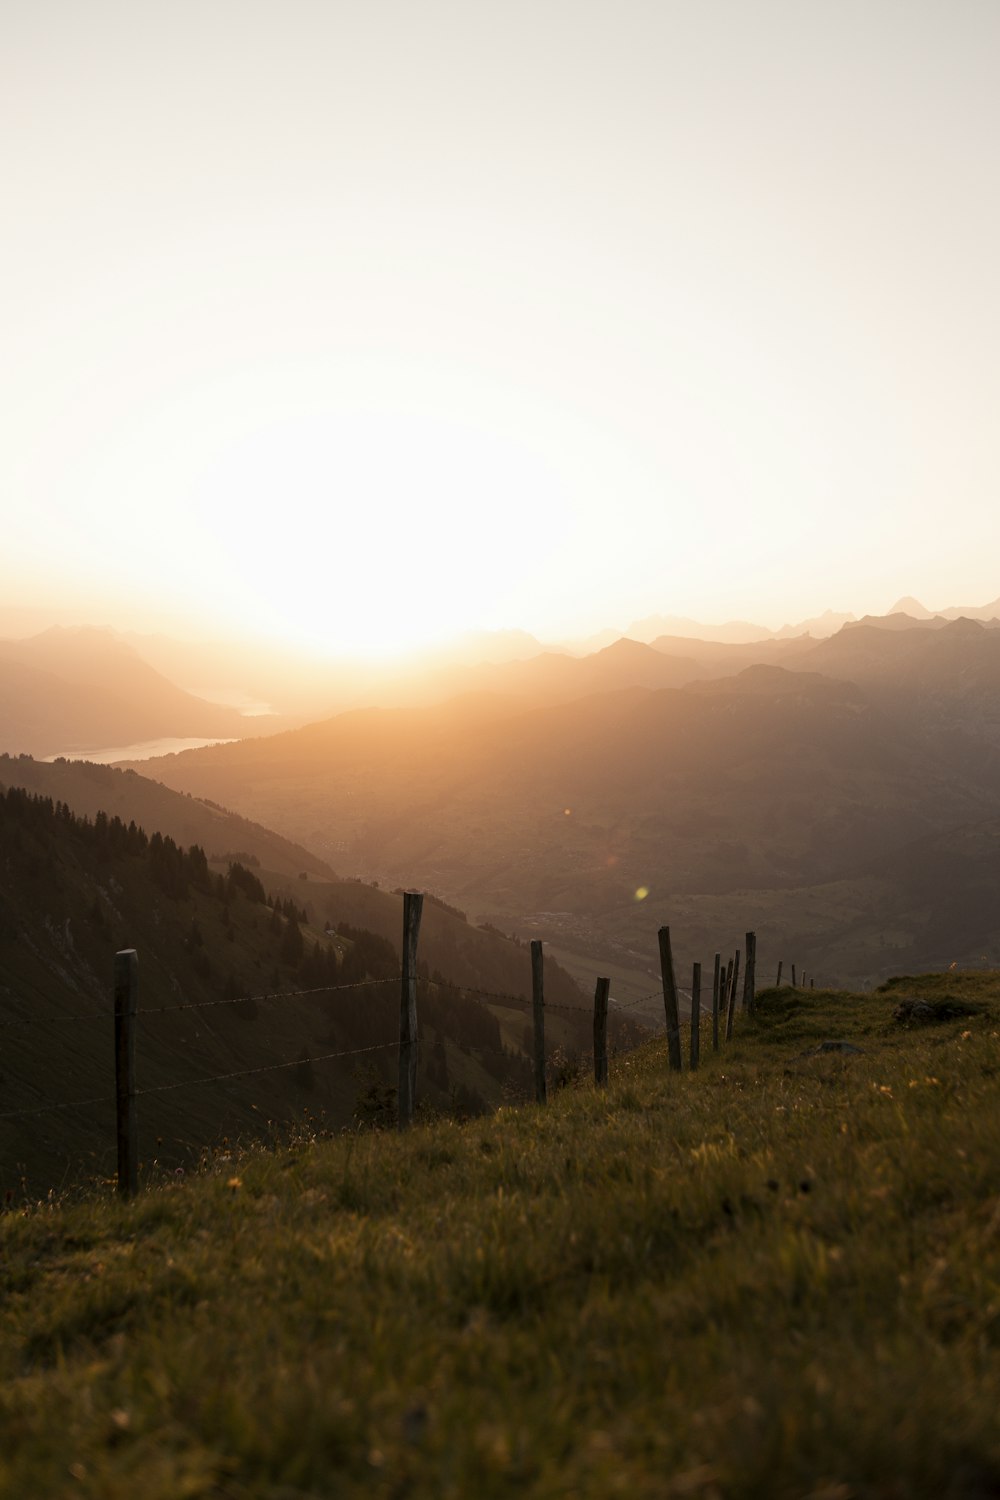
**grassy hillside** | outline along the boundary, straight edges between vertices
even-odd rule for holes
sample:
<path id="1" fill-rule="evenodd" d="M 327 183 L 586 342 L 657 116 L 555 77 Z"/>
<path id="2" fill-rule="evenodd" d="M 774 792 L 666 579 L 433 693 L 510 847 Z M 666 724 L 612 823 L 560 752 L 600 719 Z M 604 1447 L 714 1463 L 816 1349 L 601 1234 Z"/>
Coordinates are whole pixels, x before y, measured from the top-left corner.
<path id="1" fill-rule="evenodd" d="M 304 1498 L 308 1496 L 682 1496 L 833 1500 L 983 1500 L 1000 1492 L 1000 1111 L 998 1105 L 1000 975 L 899 980 L 877 995 L 766 991 L 756 1021 L 743 1020 L 734 1042 L 695 1074 L 669 1075 L 660 1042 L 616 1061 L 606 1093 L 587 1085 L 564 1090 L 544 1110 L 531 1106 L 462 1125 L 446 1120 L 404 1137 L 353 1134 L 324 1142 L 305 1132 L 288 1150 L 216 1155 L 201 1173 L 121 1204 L 108 1195 L 4 1215 L 0 1491 L 17 1496 Z M 927 1020 L 894 1018 L 913 995 L 929 1003 Z M 846 1040 L 860 1051 L 817 1051 L 825 1040 Z"/>

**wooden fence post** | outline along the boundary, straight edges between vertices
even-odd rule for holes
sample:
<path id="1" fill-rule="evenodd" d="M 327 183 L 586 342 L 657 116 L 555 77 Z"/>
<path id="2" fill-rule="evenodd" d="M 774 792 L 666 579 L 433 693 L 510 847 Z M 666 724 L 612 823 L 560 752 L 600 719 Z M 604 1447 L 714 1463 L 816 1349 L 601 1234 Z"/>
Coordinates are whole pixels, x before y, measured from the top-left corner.
<path id="1" fill-rule="evenodd" d="M 126 949 L 116 953 L 114 959 L 114 1011 L 117 1143 L 117 1192 L 124 1197 L 134 1196 L 138 1189 L 138 1143 L 135 1074 L 135 1021 L 137 1002 L 138 968 L 136 949 Z"/>
<path id="2" fill-rule="evenodd" d="M 810 988 L 814 990 L 815 986 L 814 979 L 810 976 Z"/>
<path id="3" fill-rule="evenodd" d="M 796 974 L 796 967 L 794 963 L 791 964 L 791 984 L 793 988 L 797 987 Z"/>
<path id="4" fill-rule="evenodd" d="M 778 965 L 776 982 L 775 983 L 775 988 L 780 987 L 783 967 L 783 961 L 779 961 Z"/>
<path id="5" fill-rule="evenodd" d="M 674 973 L 669 926 L 662 926 L 658 932 L 668 1051 L 669 1068 L 681 1072 L 682 1066 L 678 997 Z"/>
<path id="6" fill-rule="evenodd" d="M 599 1086 L 606 1085 L 608 1080 L 607 1025 L 608 1002 L 610 987 L 610 978 L 598 977 L 596 984 L 594 1006 L 594 1021 L 593 1025 L 595 1084 Z"/>
<path id="7" fill-rule="evenodd" d="M 543 945 L 541 940 L 532 940 L 530 945 L 531 961 L 534 1040 L 534 1068 L 535 1098 L 537 1103 L 545 1104 L 547 1099 L 545 1053 L 544 1023 Z"/>
<path id="8" fill-rule="evenodd" d="M 403 1132 L 412 1122 L 415 1100 L 417 1064 L 417 949 L 422 910 L 423 895 L 416 891 L 408 890 L 403 892 L 403 942 L 400 1008 L 398 1090 L 398 1129 Z"/>
<path id="9" fill-rule="evenodd" d="M 745 934 L 745 970 L 742 1009 L 752 1015 L 755 1011 L 755 969 L 756 939 L 755 932 L 750 931 Z"/>
<path id="10" fill-rule="evenodd" d="M 712 1012 L 713 1052 L 719 1051 L 719 1018 L 721 999 L 720 989 L 721 981 L 721 954 L 717 952 L 714 957 Z"/>
<path id="11" fill-rule="evenodd" d="M 697 962 L 693 966 L 691 1001 L 690 1067 L 692 1071 L 698 1069 L 700 1058 L 700 1023 L 701 1001 L 701 964 Z"/>
<path id="12" fill-rule="evenodd" d="M 736 949 L 734 956 L 727 1011 L 726 1032 L 726 1042 L 730 1041 L 733 1035 L 734 1017 L 740 965 L 740 950 Z"/>

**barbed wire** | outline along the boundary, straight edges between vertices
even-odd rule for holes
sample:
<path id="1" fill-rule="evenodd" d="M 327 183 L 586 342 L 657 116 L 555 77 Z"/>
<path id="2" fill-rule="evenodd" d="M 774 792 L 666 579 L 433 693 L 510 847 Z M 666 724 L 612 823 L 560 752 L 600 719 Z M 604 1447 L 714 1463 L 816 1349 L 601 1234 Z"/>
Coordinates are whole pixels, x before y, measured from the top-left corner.
<path id="1" fill-rule="evenodd" d="M 94 1104 L 115 1102 L 115 1095 L 102 1095 L 85 1100 L 71 1101 L 49 1104 L 42 1106 L 5 1112 L 0 1115 L 0 1120 L 28 1117 L 61 1110 L 87 1107 Z"/>
<path id="2" fill-rule="evenodd" d="M 336 984 L 289 991 L 276 990 L 254 995 L 230 996 L 203 1001 L 186 1001 L 175 1004 L 153 1007 L 139 1007 L 135 1013 L 139 1016 L 149 1016 L 233 1005 L 307 997 L 392 983 L 399 984 L 399 975 L 388 978 L 359 980 L 346 984 Z M 15 1017 L 0 1021 L 0 1029 L 30 1026 L 55 1022 L 72 1022 L 96 1020 L 113 1020 L 115 1011 L 108 1009 L 98 1011 L 57 1016 L 35 1017 Z"/>
<path id="3" fill-rule="evenodd" d="M 54 1022 L 73 1022 L 95 1020 L 107 1020 L 113 1018 L 113 1011 L 106 1010 L 57 1016 L 33 1017 L 15 1017 L 0 1021 L 0 1029 L 7 1029 L 17 1027 L 28 1027 L 40 1024 L 48 1025 Z"/>
<path id="4" fill-rule="evenodd" d="M 356 1056 L 399 1046 L 398 1038 L 388 1042 L 323 1054 L 315 1057 L 300 1057 L 292 1060 L 246 1069 L 236 1070 L 222 1074 L 193 1078 L 136 1090 L 135 1097 L 143 1097 L 187 1087 L 213 1083 L 295 1067 L 306 1067 L 333 1059 Z"/>
<path id="5" fill-rule="evenodd" d="M 299 998 L 352 990 L 379 985 L 400 983 L 400 975 L 395 975 L 388 978 L 360 980 L 346 984 L 336 984 L 291 991 L 270 991 L 254 995 L 227 997 L 205 1001 L 186 1002 L 170 1005 L 137 1009 L 136 1015 L 144 1016 L 173 1013 L 232 1005 Z"/>
<path id="6" fill-rule="evenodd" d="M 246 1069 L 234 1070 L 223 1074 L 204 1076 L 136 1090 L 133 1097 L 139 1098 L 187 1087 L 213 1083 L 295 1067 L 302 1067 L 339 1058 L 356 1056 L 377 1051 L 399 1048 L 398 1038 L 388 1042 L 323 1054 L 313 1057 L 300 1057 L 292 1060 Z M 69 1101 L 0 1113 L 0 1120 L 31 1117 L 41 1114 L 68 1109 L 82 1108 L 101 1103 L 115 1104 L 117 1095 L 107 1094 L 84 1100 Z"/>
<path id="7" fill-rule="evenodd" d="M 493 992 L 482 990 L 473 984 L 462 985 L 446 980 L 430 979 L 419 982 L 441 989 L 451 990 L 466 997 L 482 1001 L 511 1001 L 525 1007 L 530 1007 L 532 1003 L 531 997 L 505 992 Z M 571 1005 L 550 1002 L 546 1000 L 543 1004 L 545 1012 L 554 1011 L 588 1017 L 592 1017 L 592 1008 L 585 1004 Z M 656 990 L 649 994 L 628 1002 L 614 1002 L 614 1011 L 631 1008 L 658 995 L 660 991 Z"/>
<path id="8" fill-rule="evenodd" d="M 225 1072 L 180 1080 L 134 1091 L 136 1098 L 295 1068 L 308 1067 L 312 1064 L 396 1049 L 400 1045 L 398 1037 L 390 1041 Z M 226 1006 L 329 995 L 401 982 L 402 974 L 376 979 L 364 979 L 343 984 L 333 984 L 286 991 L 271 991 L 253 995 L 230 996 L 206 1001 L 183 1001 L 176 1004 L 138 1008 L 135 1015 L 154 1016 Z M 513 1003 L 527 1012 L 532 1002 L 528 995 L 484 990 L 474 985 L 418 976 L 417 985 L 447 991 L 482 1004 L 492 1001 Z M 36 1117 L 44 1114 L 116 1103 L 116 1095 L 106 1094 L 82 1100 L 58 1102 L 0 1113 L 1 1121 Z M 449 1040 L 469 1055 L 494 1055 L 512 1062 L 531 1062 L 527 1052 L 505 1047 L 463 1046 L 434 1028 L 440 1038 Z M 53 1021 L 72 1022 L 113 1019 L 114 1011 L 105 1010 L 43 1018 L 46 1025 Z M 592 1011 L 586 1004 L 573 1005 L 543 1001 L 543 1010 L 590 1018 Z M 630 1001 L 613 1001 L 611 1015 L 635 1008 L 661 996 L 659 987 Z M 0 1021 L 0 1028 L 41 1024 L 41 1017 L 18 1017 Z M 625 1055 L 634 1048 L 617 1046 L 611 1049 L 612 1055 Z M 691 1000 L 691 992 L 677 985 L 677 993 Z M 711 1007 L 703 1005 L 700 1012 L 711 1015 Z"/>

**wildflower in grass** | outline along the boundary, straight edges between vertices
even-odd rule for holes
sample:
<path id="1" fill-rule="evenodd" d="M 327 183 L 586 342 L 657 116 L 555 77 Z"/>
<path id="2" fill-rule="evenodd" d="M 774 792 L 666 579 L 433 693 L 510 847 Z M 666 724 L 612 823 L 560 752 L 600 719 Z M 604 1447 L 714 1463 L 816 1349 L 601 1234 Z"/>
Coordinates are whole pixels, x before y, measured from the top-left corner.
<path id="1" fill-rule="evenodd" d="M 234 1176 L 228 1179 L 227 1184 L 228 1188 L 234 1192 L 238 1191 L 242 1186 L 241 1180 L 238 1176 Z"/>

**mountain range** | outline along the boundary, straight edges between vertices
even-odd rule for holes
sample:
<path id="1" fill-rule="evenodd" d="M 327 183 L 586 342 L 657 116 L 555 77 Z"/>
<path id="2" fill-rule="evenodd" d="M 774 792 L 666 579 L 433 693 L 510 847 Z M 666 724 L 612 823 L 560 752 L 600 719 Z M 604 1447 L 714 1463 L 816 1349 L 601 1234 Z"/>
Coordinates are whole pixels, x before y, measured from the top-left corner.
<path id="1" fill-rule="evenodd" d="M 691 934 L 688 958 L 710 959 L 704 947 L 736 946 L 748 926 L 759 927 L 764 951 L 791 957 L 827 979 L 863 982 L 901 963 L 979 958 L 1000 934 L 978 896 L 951 929 L 927 913 L 934 898 L 931 848 L 974 847 L 969 889 L 992 859 L 1000 810 L 1000 633 L 992 604 L 952 621 L 903 599 L 916 613 L 850 620 L 828 636 L 774 633 L 757 640 L 710 640 L 660 633 L 647 643 L 625 637 L 586 655 L 541 649 L 524 634 L 493 642 L 498 661 L 439 659 L 401 678 L 378 673 L 368 686 L 372 702 L 275 734 L 273 719 L 248 719 L 255 737 L 131 765 L 129 777 L 68 763 L 48 768 L 68 804 L 93 816 L 101 796 L 122 816 L 141 803 L 138 820 L 218 854 L 245 849 L 291 877 L 330 878 L 333 869 L 387 886 L 418 884 L 500 930 L 545 938 L 588 986 L 601 962 L 637 986 L 656 974 L 655 927 L 665 920 Z M 111 680 L 188 711 L 190 698 L 140 659 L 134 644 L 53 631 L 0 658 L 39 671 L 79 658 L 80 691 L 99 697 Z M 41 790 L 38 762 L 26 762 L 21 779 Z M 105 678 L 92 664 L 100 657 L 115 668 Z M 465 644 L 472 656 L 489 645 L 477 638 Z M 170 801 L 164 787 L 190 795 Z"/>
<path id="2" fill-rule="evenodd" d="M 569 952 L 654 967 L 656 926 L 699 903 L 714 903 L 718 918 L 713 948 L 739 940 L 752 912 L 770 951 L 798 946 L 800 964 L 829 979 L 865 980 L 904 958 L 920 963 L 927 933 L 908 887 L 880 895 L 878 924 L 857 895 L 909 849 L 973 828 L 988 851 L 1000 810 L 1000 630 L 960 619 L 933 630 L 875 622 L 847 624 L 833 637 L 749 643 L 692 643 L 687 659 L 676 655 L 676 637 L 649 646 L 625 640 L 587 658 L 541 656 L 497 667 L 479 677 L 482 686 L 441 703 L 354 711 L 287 733 L 144 763 L 144 771 L 174 788 L 217 800 L 300 841 L 337 867 L 392 883 L 415 880 L 507 930 L 542 934 Z M 982 921 L 948 960 L 995 943 L 1000 930 L 977 905 Z M 844 922 L 792 919 L 808 889 L 814 910 L 843 911 Z"/>

